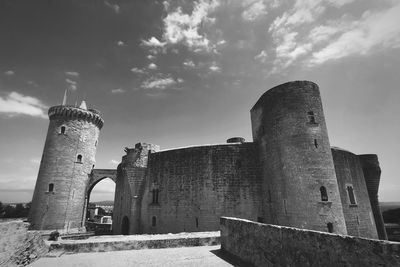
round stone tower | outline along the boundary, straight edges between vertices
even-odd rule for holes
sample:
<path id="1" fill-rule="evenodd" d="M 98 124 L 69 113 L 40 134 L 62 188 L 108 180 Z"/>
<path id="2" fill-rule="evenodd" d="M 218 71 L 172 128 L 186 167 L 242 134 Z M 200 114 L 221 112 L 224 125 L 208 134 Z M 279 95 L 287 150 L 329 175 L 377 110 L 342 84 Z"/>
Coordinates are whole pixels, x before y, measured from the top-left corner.
<path id="1" fill-rule="evenodd" d="M 307 229 L 343 234 L 347 234 L 338 185 L 336 177 L 325 121 L 319 89 L 316 84 L 308 81 L 294 81 L 277 86 L 264 93 L 251 110 L 252 129 L 254 141 L 258 146 L 262 166 L 264 221 L 268 223 Z"/>
<path id="2" fill-rule="evenodd" d="M 85 220 L 84 215 L 86 193 L 86 189 L 90 173 L 94 166 L 96 149 L 100 130 L 104 122 L 99 112 L 93 109 L 87 109 L 85 102 L 83 101 L 80 107 L 66 105 L 54 106 L 50 108 L 48 113 L 50 121 L 35 188 L 29 218 L 31 225 L 31 229 L 44 230 L 56 229 L 65 232 L 71 232 L 83 229 Z"/>

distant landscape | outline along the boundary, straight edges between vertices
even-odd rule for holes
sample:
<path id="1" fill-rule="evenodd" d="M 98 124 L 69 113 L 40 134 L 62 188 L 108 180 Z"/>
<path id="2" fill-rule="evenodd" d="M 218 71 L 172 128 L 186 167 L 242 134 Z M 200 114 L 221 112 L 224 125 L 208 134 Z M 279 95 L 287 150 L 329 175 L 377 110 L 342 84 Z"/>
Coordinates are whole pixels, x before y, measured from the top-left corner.
<path id="1" fill-rule="evenodd" d="M 112 206 L 114 205 L 114 201 L 112 200 L 102 200 L 104 201 L 89 202 L 95 204 L 98 206 Z"/>
<path id="2" fill-rule="evenodd" d="M 400 208 L 400 202 L 380 202 L 381 212 L 388 211 L 386 210 L 396 209 Z"/>

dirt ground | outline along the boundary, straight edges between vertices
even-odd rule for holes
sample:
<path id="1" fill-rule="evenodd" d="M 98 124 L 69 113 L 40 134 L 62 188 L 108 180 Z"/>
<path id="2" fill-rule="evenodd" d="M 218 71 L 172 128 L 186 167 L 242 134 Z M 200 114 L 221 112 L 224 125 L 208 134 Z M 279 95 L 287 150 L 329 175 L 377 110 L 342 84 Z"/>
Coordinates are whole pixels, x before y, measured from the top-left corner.
<path id="1" fill-rule="evenodd" d="M 104 252 L 86 253 L 63 255 L 51 258 L 47 257 L 42 258 L 27 266 L 36 267 L 51 267 L 55 266 L 60 267 L 90 267 L 94 266 L 99 267 L 139 266 L 210 266 L 214 267 L 235 266 L 245 266 L 244 264 L 226 256 L 220 250 L 220 245 L 216 246 L 189 247 L 175 248 L 153 249 Z"/>

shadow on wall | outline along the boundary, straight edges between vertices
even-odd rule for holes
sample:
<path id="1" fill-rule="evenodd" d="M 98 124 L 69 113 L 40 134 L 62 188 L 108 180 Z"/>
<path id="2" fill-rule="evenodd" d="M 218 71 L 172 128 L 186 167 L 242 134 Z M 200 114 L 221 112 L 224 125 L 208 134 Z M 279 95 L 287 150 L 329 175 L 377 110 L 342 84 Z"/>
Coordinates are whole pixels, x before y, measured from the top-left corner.
<path id="1" fill-rule="evenodd" d="M 127 216 L 124 216 L 122 221 L 121 232 L 122 235 L 129 235 L 129 220 Z"/>

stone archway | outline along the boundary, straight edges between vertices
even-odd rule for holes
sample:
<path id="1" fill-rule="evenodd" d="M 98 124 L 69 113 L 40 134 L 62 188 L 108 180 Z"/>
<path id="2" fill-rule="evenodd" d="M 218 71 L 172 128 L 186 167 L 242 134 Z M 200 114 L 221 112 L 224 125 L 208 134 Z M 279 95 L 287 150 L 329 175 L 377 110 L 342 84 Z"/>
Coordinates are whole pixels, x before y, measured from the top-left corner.
<path id="1" fill-rule="evenodd" d="M 89 182 L 86 188 L 86 193 L 84 209 L 83 216 L 83 224 L 85 224 L 86 220 L 87 209 L 89 204 L 90 199 L 90 195 L 94 187 L 101 181 L 108 178 L 116 182 L 117 174 L 117 170 L 115 169 L 93 169 L 90 175 L 89 176 Z"/>

